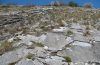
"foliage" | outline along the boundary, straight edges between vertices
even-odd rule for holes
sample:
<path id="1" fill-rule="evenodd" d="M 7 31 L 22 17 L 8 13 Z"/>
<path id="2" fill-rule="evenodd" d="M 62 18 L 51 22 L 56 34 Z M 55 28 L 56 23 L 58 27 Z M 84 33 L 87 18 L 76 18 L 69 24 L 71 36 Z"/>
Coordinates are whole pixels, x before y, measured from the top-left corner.
<path id="1" fill-rule="evenodd" d="M 35 55 L 30 53 L 29 53 L 26 57 L 26 58 L 30 59 Z"/>
<path id="2" fill-rule="evenodd" d="M 67 56 L 65 57 L 64 57 L 66 62 L 70 63 L 71 62 L 72 62 L 71 58 Z"/>
<path id="3" fill-rule="evenodd" d="M 68 36 L 75 34 L 70 30 L 68 30 L 67 33 Z"/>
<path id="4" fill-rule="evenodd" d="M 32 41 L 34 45 L 35 44 L 37 46 L 41 47 L 45 46 L 40 42 L 38 42 Z"/>
<path id="5" fill-rule="evenodd" d="M 68 6 L 74 7 L 78 7 L 79 5 L 73 1 L 70 1 L 68 4 Z"/>

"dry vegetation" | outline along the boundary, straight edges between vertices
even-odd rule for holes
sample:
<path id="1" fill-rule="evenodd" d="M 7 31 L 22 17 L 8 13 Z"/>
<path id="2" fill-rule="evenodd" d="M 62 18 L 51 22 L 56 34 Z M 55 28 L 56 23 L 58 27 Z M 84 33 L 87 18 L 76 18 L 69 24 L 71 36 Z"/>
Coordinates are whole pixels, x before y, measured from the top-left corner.
<path id="1" fill-rule="evenodd" d="M 0 43 L 0 54 L 2 55 L 4 53 L 13 49 L 13 42 L 4 41 Z"/>
<path id="2" fill-rule="evenodd" d="M 91 25 L 91 27 L 94 27 L 98 29 L 98 31 L 100 26 L 98 25 L 100 24 L 96 25 L 95 26 L 96 22 L 100 19 L 100 13 L 99 9 L 86 8 L 82 7 L 73 7 L 65 6 L 57 7 L 53 6 L 51 10 L 42 11 L 39 10 L 41 12 L 37 13 L 34 13 L 34 9 L 36 12 L 37 8 L 35 6 L 31 7 L 19 6 L 20 7 L 16 6 L 8 7 L 3 8 L 3 6 L 0 6 L 0 11 L 2 11 L 3 12 L 6 8 L 8 12 L 9 11 L 19 11 L 22 16 L 23 14 L 23 10 L 24 12 L 24 13 L 28 15 L 29 16 L 26 16 L 22 17 L 26 19 L 24 20 L 29 22 L 26 24 L 23 23 L 18 26 L 12 26 L 11 24 L 11 27 L 7 27 L 3 28 L 1 26 L 0 33 L 1 34 L 7 32 L 16 33 L 20 31 L 23 31 L 23 35 L 24 34 L 30 33 L 28 32 L 30 31 L 34 33 L 32 34 L 41 35 L 41 33 L 44 33 L 48 31 L 51 31 L 53 28 L 61 26 L 65 26 L 64 25 L 63 21 L 67 23 L 67 24 L 74 23 L 79 23 L 83 25 Z M 34 28 L 29 28 L 33 26 L 38 22 L 39 22 L 39 25 L 38 26 Z M 51 6 L 42 6 L 40 7 L 41 9 L 42 10 L 42 8 L 51 8 Z M 1 19 L 3 19 L 1 15 L 0 18 Z"/>

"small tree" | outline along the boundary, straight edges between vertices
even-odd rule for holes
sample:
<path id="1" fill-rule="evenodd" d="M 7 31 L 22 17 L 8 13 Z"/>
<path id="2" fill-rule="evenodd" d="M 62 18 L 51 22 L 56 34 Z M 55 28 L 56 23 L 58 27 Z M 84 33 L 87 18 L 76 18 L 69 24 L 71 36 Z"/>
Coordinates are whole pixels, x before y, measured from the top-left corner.
<path id="1" fill-rule="evenodd" d="M 64 56 L 66 63 L 67 61 L 68 65 L 70 65 L 70 64 L 72 61 L 70 57 L 66 56 L 65 58 Z"/>
<path id="2" fill-rule="evenodd" d="M 84 6 L 86 8 L 92 8 L 92 4 L 90 3 L 85 3 Z"/>
<path id="3" fill-rule="evenodd" d="M 79 5 L 76 3 L 72 1 L 71 0 L 68 4 L 68 6 L 74 7 L 78 7 Z"/>

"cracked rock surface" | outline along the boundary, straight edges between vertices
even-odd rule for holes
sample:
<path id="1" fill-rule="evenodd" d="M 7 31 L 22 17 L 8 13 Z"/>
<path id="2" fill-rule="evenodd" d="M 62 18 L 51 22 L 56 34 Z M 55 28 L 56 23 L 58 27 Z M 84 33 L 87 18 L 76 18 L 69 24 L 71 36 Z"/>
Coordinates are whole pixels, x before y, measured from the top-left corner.
<path id="1" fill-rule="evenodd" d="M 14 12 L 10 14 L 9 13 L 5 13 L 2 11 L 0 11 L 0 65 L 67 65 L 70 63 L 70 65 L 100 65 L 100 18 L 99 13 L 100 15 L 100 10 L 98 9 L 79 8 L 65 7 L 64 8 L 58 7 L 47 7 L 43 6 L 45 7 L 34 7 L 30 10 Z M 69 63 L 68 61 L 69 59 L 70 61 Z M 86 14 L 87 12 L 88 14 L 88 15 Z"/>

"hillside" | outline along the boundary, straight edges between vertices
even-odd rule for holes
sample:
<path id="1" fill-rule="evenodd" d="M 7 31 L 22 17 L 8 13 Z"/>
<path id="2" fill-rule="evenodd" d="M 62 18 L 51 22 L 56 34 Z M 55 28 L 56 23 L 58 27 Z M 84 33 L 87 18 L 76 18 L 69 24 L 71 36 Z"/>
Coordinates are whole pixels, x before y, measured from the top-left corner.
<path id="1" fill-rule="evenodd" d="M 91 8 L 73 7 L 68 7 L 64 6 L 60 7 L 48 6 L 38 6 L 30 7 L 16 6 L 6 7 L 0 6 L 0 65 L 66 65 L 70 64 L 71 65 L 91 65 L 95 64 L 96 65 L 100 65 L 100 22 L 100 9 Z"/>

